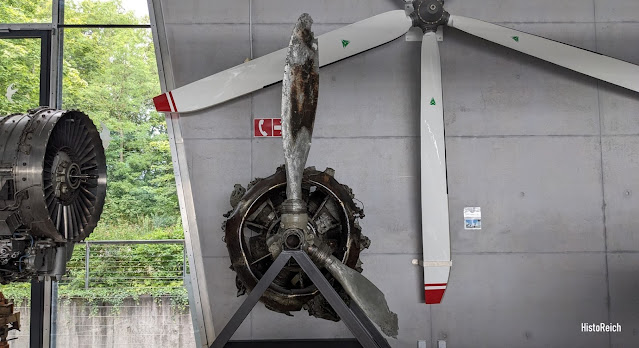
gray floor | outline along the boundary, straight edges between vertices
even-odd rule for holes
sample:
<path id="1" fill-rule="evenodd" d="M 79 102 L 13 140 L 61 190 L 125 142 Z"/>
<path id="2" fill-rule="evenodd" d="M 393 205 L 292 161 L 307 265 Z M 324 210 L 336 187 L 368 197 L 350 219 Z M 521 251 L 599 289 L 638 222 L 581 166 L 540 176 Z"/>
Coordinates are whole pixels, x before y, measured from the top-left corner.
<path id="1" fill-rule="evenodd" d="M 431 348 L 442 338 L 451 347 L 629 347 L 639 345 L 639 160 L 639 95 L 448 29 L 441 47 L 445 105 L 453 265 L 448 289 L 442 305 L 423 305 L 423 273 L 410 262 L 421 253 L 419 203 L 419 44 L 401 39 L 322 69 L 316 131 L 308 165 L 335 168 L 338 180 L 350 186 L 367 208 L 362 230 L 374 243 L 363 255 L 365 274 L 381 287 L 400 319 L 400 333 L 394 347 L 416 347 L 416 340 L 427 340 Z M 220 330 L 243 299 L 235 297 L 234 277 L 220 228 L 233 185 L 271 174 L 283 161 L 280 139 L 253 139 L 252 118 L 279 117 L 281 86 L 277 85 L 217 107 L 180 118 L 191 172 L 216 330 Z M 446 7 L 452 13 L 490 21 L 610 55 L 639 65 L 639 2 L 635 0 L 473 0 L 450 0 Z M 249 0 L 217 1 L 164 1 L 165 19 L 176 85 L 182 85 L 243 62 L 250 55 Z M 302 12 L 311 13 L 316 35 L 400 6 L 400 0 L 252 0 L 253 53 L 256 57 L 286 46 L 293 23 Z M 234 338 L 312 338 L 351 337 L 344 325 L 315 319 L 302 312 L 291 318 L 268 311 L 259 304 Z M 463 230 L 462 209 L 466 206 L 482 206 L 483 230 Z M 581 322 L 620 322 L 624 332 L 611 334 L 580 333 Z"/>

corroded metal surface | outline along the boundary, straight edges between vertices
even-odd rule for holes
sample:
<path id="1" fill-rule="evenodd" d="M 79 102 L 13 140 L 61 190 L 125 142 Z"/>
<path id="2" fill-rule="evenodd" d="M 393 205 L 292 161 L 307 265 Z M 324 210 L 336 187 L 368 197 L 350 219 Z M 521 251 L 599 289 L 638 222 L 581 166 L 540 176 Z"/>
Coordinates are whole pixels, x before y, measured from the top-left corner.
<path id="1" fill-rule="evenodd" d="M 8 337 L 9 331 L 16 330 L 20 330 L 20 313 L 14 311 L 14 305 L 12 301 L 7 300 L 0 291 L 0 348 L 9 348 Z"/>
<path id="2" fill-rule="evenodd" d="M 250 184 L 244 195 L 237 203 L 225 224 L 225 240 L 232 263 L 231 267 L 237 274 L 238 296 L 252 290 L 275 259 L 269 252 L 266 240 L 276 234 L 280 230 L 282 205 L 285 199 L 286 178 L 284 167 L 279 167 L 275 174 L 263 179 L 257 179 Z M 349 267 L 361 272 L 359 265 L 359 252 L 370 245 L 370 240 L 363 236 L 357 220 L 364 215 L 363 210 L 354 203 L 352 192 L 348 187 L 337 182 L 332 176 L 334 172 L 331 168 L 321 172 L 308 167 L 304 172 L 302 186 L 302 196 L 308 207 L 309 230 L 315 235 L 316 240 L 326 243 L 332 250 L 332 255 Z M 286 266 L 260 300 L 270 309 L 284 313 L 306 309 L 314 316 L 335 321 L 340 320 L 330 306 L 308 279 L 295 265 L 291 264 Z M 346 293 L 327 271 L 323 268 L 324 273 L 342 296 L 347 299 Z"/>
<path id="3" fill-rule="evenodd" d="M 287 199 L 292 200 L 301 200 L 301 187 L 302 173 L 306 163 L 310 149 L 318 97 L 319 81 L 319 58 L 317 42 L 311 30 L 312 20 L 308 14 L 303 14 L 298 20 L 292 34 L 287 54 L 282 92 L 282 132 L 288 182 L 287 189 Z"/>
<path id="4" fill-rule="evenodd" d="M 377 324 L 387 336 L 396 338 L 398 333 L 398 318 L 396 313 L 392 312 L 389 308 L 384 295 L 382 291 L 378 288 L 369 280 L 361 274 L 346 266 L 331 254 L 330 248 L 320 242 L 315 245 L 308 246 L 306 250 L 313 261 L 319 266 L 325 267 L 340 283 L 351 299 L 357 303 L 370 320 Z"/>
<path id="5" fill-rule="evenodd" d="M 375 285 L 353 268 L 357 266 L 359 251 L 368 244 L 367 239 L 362 238 L 358 227 L 340 234 L 341 225 L 350 228 L 352 214 L 341 199 L 334 196 L 334 192 L 344 191 L 344 186 L 337 184 L 329 188 L 318 183 L 304 195 L 303 184 L 304 168 L 309 154 L 317 104 L 319 80 L 319 64 L 317 43 L 311 31 L 312 20 L 308 14 L 303 14 L 295 25 L 287 53 L 282 92 L 282 130 L 286 169 L 286 195 L 269 195 L 267 201 L 261 201 L 256 188 L 258 184 L 270 190 L 264 180 L 249 188 L 242 200 L 238 202 L 225 225 L 225 236 L 232 262 L 232 267 L 238 274 L 239 283 L 249 290 L 255 287 L 260 277 L 283 250 L 301 249 L 308 253 L 346 301 L 352 299 L 388 336 L 397 337 L 398 319 L 396 314 L 390 311 L 384 295 Z M 336 313 L 328 306 L 318 301 L 324 300 L 315 287 L 296 263 L 283 268 L 261 299 L 267 308 L 284 313 L 305 306 L 312 315 L 327 319 L 338 320 Z M 312 200 L 321 187 L 327 192 L 324 199 Z M 245 235 L 244 225 L 254 230 L 258 235 Z M 236 187 L 231 198 L 232 205 L 241 189 Z M 336 238 L 330 238 L 332 228 L 338 231 Z M 321 174 L 332 179 L 332 170 Z M 343 213 L 340 217 L 337 206 L 342 206 Z M 352 193 L 348 190 L 352 207 Z M 240 287 L 238 294 L 243 293 L 244 288 Z"/>

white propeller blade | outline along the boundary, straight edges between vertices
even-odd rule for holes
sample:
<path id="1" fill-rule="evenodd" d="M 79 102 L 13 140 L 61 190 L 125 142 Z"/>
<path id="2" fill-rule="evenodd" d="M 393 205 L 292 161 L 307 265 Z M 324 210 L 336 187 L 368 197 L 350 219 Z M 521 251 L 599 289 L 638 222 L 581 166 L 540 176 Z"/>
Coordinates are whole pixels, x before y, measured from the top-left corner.
<path id="1" fill-rule="evenodd" d="M 156 109 L 161 112 L 190 112 L 216 105 L 257 90 L 282 80 L 281 68 L 285 65 L 286 49 L 282 49 L 205 78 L 163 94 L 154 98 Z M 412 25 L 412 21 L 408 18 L 403 10 L 396 10 L 380 14 L 319 36 L 318 41 L 319 49 L 322 53 L 320 57 L 320 66 L 324 66 L 384 44 L 397 38 L 406 33 Z"/>
<path id="2" fill-rule="evenodd" d="M 487 40 L 584 74 L 631 90 L 639 92 L 639 66 L 599 54 L 533 35 L 474 19 L 451 15 L 448 24 L 450 26 Z"/>
<path id="3" fill-rule="evenodd" d="M 451 263 L 446 167 L 442 90 L 440 54 L 435 32 L 428 32 L 423 36 L 421 58 L 421 198 L 424 269 L 425 297 L 427 304 L 440 303 L 448 281 Z"/>

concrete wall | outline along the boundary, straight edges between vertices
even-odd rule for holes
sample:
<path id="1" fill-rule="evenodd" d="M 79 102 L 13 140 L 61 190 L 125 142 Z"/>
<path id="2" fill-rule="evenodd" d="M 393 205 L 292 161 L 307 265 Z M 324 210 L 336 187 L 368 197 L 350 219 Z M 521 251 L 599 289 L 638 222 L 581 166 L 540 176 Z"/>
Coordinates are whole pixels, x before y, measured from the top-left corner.
<path id="1" fill-rule="evenodd" d="M 423 305 L 423 273 L 410 261 L 421 256 L 419 201 L 419 43 L 400 39 L 321 70 L 320 96 L 313 144 L 308 165 L 336 168 L 337 179 L 350 186 L 367 208 L 362 230 L 374 243 L 363 255 L 364 273 L 381 288 L 400 319 L 399 340 L 391 340 L 394 347 L 416 347 L 416 340 L 427 340 L 432 348 L 438 340 L 446 340 L 449 347 L 629 347 L 639 343 L 639 233 L 636 222 L 639 212 L 639 95 L 500 47 L 448 28 L 441 44 L 453 259 L 451 279 L 442 305 Z M 280 140 L 252 138 L 252 118 L 280 117 L 280 84 L 211 109 L 181 117 L 216 330 L 220 331 L 244 298 L 236 298 L 234 278 L 220 228 L 233 185 L 271 174 L 283 160 Z M 256 57 L 286 46 L 294 22 L 303 11 L 312 14 L 316 35 L 385 11 L 400 8 L 402 0 L 252 0 L 252 14 L 247 0 L 209 1 L 163 1 L 163 9 L 176 85 L 180 86 L 241 63 L 251 54 L 249 12 L 252 18 L 253 52 Z M 446 5 L 450 13 L 482 19 L 586 48 L 639 64 L 639 2 L 632 0 L 511 0 L 453 1 Z M 352 337 L 343 324 L 318 320 L 301 311 L 292 318 L 268 311 L 260 303 L 236 333 L 235 339 L 310 338 Z M 462 209 L 466 206 L 482 206 L 484 224 L 481 231 L 463 230 Z M 580 333 L 581 322 L 620 322 L 622 334 Z"/>
<path id="2" fill-rule="evenodd" d="M 90 305 L 84 300 L 72 299 L 61 299 L 58 305 L 57 315 L 54 315 L 52 328 L 51 347 L 64 348 L 122 348 L 127 347 L 144 348 L 167 347 L 195 347 L 195 338 L 191 318 L 188 308 L 172 305 L 170 298 L 153 298 L 149 296 L 141 296 L 139 300 L 127 299 L 118 307 Z M 11 342 L 11 348 L 29 348 L 30 318 L 30 309 L 26 302 L 14 308 L 21 316 L 21 331 L 11 331 L 9 337 L 18 339 Z"/>

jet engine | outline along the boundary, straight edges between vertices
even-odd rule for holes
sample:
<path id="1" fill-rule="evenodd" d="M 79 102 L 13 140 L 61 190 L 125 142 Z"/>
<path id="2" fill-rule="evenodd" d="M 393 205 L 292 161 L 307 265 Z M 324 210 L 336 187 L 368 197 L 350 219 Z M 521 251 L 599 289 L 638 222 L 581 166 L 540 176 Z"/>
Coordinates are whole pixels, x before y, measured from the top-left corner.
<path id="1" fill-rule="evenodd" d="M 70 258 L 74 244 L 88 237 L 96 226 L 103 208 L 106 191 L 106 165 L 104 149 L 97 129 L 88 116 L 79 111 L 58 110 L 42 107 L 23 114 L 13 114 L 0 118 L 0 283 L 4 284 L 16 281 L 24 281 L 47 275 L 60 277 L 65 271 L 66 263 Z"/>

